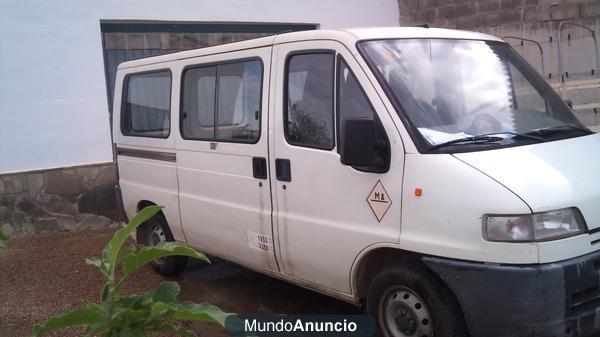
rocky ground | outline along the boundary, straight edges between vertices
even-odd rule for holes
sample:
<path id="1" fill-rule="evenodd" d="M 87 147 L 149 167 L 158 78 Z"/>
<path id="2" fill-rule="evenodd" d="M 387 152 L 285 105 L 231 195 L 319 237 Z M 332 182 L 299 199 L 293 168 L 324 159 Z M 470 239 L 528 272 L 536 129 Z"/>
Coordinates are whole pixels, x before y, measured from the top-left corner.
<path id="1" fill-rule="evenodd" d="M 34 326 L 67 309 L 81 306 L 88 302 L 97 301 L 101 287 L 101 279 L 97 269 L 85 264 L 84 258 L 98 256 L 115 229 L 105 229 L 58 233 L 11 239 L 8 243 L 8 248 L 0 251 L 0 337 L 20 337 L 29 336 Z M 323 314 L 343 314 L 359 313 L 359 308 L 278 280 L 254 272 L 224 261 L 215 260 L 212 265 L 195 262 L 190 264 L 178 279 L 182 289 L 180 300 L 213 303 L 228 312 L 247 313 Z M 149 266 L 141 270 L 132 278 L 126 291 L 144 291 L 156 286 L 162 280 Z M 190 326 L 201 336 L 227 336 L 221 328 L 215 325 L 194 323 Z M 81 330 L 70 329 L 53 334 L 62 337 L 78 336 Z"/>

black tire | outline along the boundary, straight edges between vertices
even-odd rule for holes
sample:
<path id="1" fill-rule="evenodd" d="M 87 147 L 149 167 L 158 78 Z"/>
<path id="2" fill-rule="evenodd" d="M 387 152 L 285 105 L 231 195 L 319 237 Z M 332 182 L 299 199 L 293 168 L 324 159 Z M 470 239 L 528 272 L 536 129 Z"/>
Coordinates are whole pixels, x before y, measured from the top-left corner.
<path id="1" fill-rule="evenodd" d="M 171 242 L 175 241 L 174 237 L 162 213 L 158 213 L 153 217 L 141 226 L 142 242 L 144 246 L 153 246 L 162 241 L 166 241 Z M 187 256 L 170 256 L 164 258 L 158 259 L 151 262 L 152 266 L 156 272 L 163 276 L 175 276 L 185 269 L 187 262 Z"/>
<path id="2" fill-rule="evenodd" d="M 468 336 L 461 311 L 453 295 L 447 287 L 430 273 L 425 267 L 417 263 L 405 263 L 386 270 L 380 273 L 370 284 L 367 296 L 367 311 L 376 319 L 376 336 L 391 337 L 409 336 L 428 337 L 436 336 L 445 337 L 464 337 Z"/>

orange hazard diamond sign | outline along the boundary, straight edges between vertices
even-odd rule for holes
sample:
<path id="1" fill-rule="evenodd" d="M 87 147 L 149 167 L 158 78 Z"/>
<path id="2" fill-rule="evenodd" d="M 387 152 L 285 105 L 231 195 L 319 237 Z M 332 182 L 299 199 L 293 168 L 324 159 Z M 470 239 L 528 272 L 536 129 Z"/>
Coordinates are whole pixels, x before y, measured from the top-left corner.
<path id="1" fill-rule="evenodd" d="M 381 221 L 390 207 L 392 203 L 392 201 L 384 187 L 381 181 L 379 180 L 372 190 L 367 199 L 368 202 L 379 223 Z"/>

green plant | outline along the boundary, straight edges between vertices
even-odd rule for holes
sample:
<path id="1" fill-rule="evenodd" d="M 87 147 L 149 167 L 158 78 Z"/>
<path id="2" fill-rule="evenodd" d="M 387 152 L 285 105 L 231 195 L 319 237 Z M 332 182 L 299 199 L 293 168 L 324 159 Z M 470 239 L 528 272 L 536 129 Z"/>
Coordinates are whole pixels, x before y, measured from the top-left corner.
<path id="1" fill-rule="evenodd" d="M 0 248 L 4 248 L 5 246 L 5 242 L 7 241 L 7 237 L 5 235 L 1 230 L 0 233 Z"/>
<path id="2" fill-rule="evenodd" d="M 117 230 L 105 248 L 100 259 L 86 259 L 86 263 L 98 267 L 105 281 L 100 297 L 100 304 L 89 304 L 83 308 L 67 311 L 50 319 L 46 324 L 37 326 L 32 336 L 41 336 L 51 331 L 74 325 L 83 325 L 87 327 L 83 336 L 121 337 L 137 337 L 148 336 L 148 332 L 158 331 L 185 336 L 197 336 L 193 331 L 175 323 L 182 320 L 208 321 L 222 325 L 228 315 L 216 307 L 206 303 L 198 304 L 190 302 L 177 303 L 176 299 L 180 289 L 177 282 L 163 282 L 153 291 L 129 295 L 122 294 L 123 283 L 141 267 L 155 259 L 175 255 L 182 255 L 210 262 L 206 256 L 184 245 L 172 242 L 164 242 L 152 247 L 145 247 L 138 249 L 133 245 L 125 249 L 122 248 L 130 234 L 140 225 L 154 216 L 163 207 L 157 206 L 148 206 L 141 211 L 124 227 Z M 119 265 L 122 272 L 117 272 Z"/>

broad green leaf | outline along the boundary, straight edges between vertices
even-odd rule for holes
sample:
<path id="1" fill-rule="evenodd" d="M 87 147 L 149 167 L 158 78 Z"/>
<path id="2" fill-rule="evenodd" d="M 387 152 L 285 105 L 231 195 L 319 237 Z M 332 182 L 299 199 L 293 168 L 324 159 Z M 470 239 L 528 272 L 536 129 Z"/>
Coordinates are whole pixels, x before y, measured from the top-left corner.
<path id="1" fill-rule="evenodd" d="M 140 323 L 144 321 L 148 318 L 150 314 L 150 310 L 146 310 L 143 308 L 138 310 L 130 309 L 125 309 L 116 311 L 110 316 L 111 320 L 116 321 L 136 322 L 140 322 Z"/>
<path id="2" fill-rule="evenodd" d="M 131 245 L 126 248 L 121 250 L 118 256 L 117 260 L 117 264 L 119 263 L 125 258 L 135 253 L 136 247 L 133 245 Z"/>
<path id="3" fill-rule="evenodd" d="M 233 315 L 224 312 L 217 307 L 207 303 L 198 303 L 187 302 L 183 303 L 172 304 L 175 311 L 171 319 L 180 320 L 208 321 L 216 323 L 224 326 L 225 320 L 228 316 Z"/>
<path id="4" fill-rule="evenodd" d="M 178 283 L 172 281 L 170 282 L 161 282 L 157 289 L 154 292 L 152 299 L 154 302 L 158 302 L 171 303 L 175 302 L 178 295 L 180 291 L 180 287 Z"/>
<path id="5" fill-rule="evenodd" d="M 117 307 L 122 308 L 128 309 L 143 310 L 149 310 L 152 304 L 152 297 L 153 293 L 147 292 L 135 294 L 125 297 L 120 297 L 116 302 Z"/>
<path id="6" fill-rule="evenodd" d="M 87 325 L 87 328 L 82 336 L 87 337 L 98 336 L 98 334 L 103 332 L 104 331 L 110 331 L 110 328 L 115 326 L 115 324 L 119 324 L 118 323 L 111 320 L 110 317 L 106 316 L 104 318 L 93 323 Z"/>
<path id="7" fill-rule="evenodd" d="M 1 231 L 0 232 L 0 248 L 1 248 L 5 247 L 5 243 L 7 240 L 7 238 L 5 234 Z"/>
<path id="8" fill-rule="evenodd" d="M 51 331 L 61 329 L 69 326 L 80 325 L 86 325 L 91 324 L 103 318 L 105 314 L 101 307 L 96 304 L 89 304 L 89 305 L 81 309 L 67 311 L 50 319 L 46 324 L 37 326 L 33 332 L 32 337 L 41 336 Z"/>
<path id="9" fill-rule="evenodd" d="M 127 325 L 122 328 L 116 336 L 121 337 L 148 337 L 148 335 L 144 326 L 129 326 Z"/>
<path id="10" fill-rule="evenodd" d="M 108 298 L 109 292 L 110 289 L 108 284 L 105 284 L 101 291 L 101 301 L 105 301 Z"/>
<path id="11" fill-rule="evenodd" d="M 182 244 L 173 242 L 160 242 L 157 246 L 149 247 L 145 247 L 141 249 L 136 253 L 123 259 L 122 264 L 122 268 L 125 274 L 128 275 L 134 272 L 144 265 L 154 260 L 159 258 L 178 255 L 183 256 L 187 256 L 205 261 L 210 262 L 204 254 L 200 253 L 193 249 Z"/>
<path id="12" fill-rule="evenodd" d="M 155 317 L 164 315 L 170 311 L 168 310 L 174 311 L 174 310 L 173 306 L 167 303 L 161 302 L 156 302 L 152 304 L 151 313 L 151 317 Z"/>
<path id="13" fill-rule="evenodd" d="M 165 323 L 159 327 L 154 331 L 158 331 L 165 332 L 172 334 L 175 334 L 179 336 L 192 337 L 197 337 L 196 333 L 193 331 L 189 329 L 179 326 L 168 323 Z"/>
<path id="14" fill-rule="evenodd" d="M 107 263 L 105 261 L 98 259 L 90 259 L 86 258 L 84 262 L 88 265 L 94 266 L 99 268 L 104 277 L 107 278 L 109 277 L 109 272 Z"/>
<path id="15" fill-rule="evenodd" d="M 133 231 L 143 223 L 150 219 L 161 210 L 162 206 L 148 206 L 142 210 L 124 227 L 116 231 L 112 238 L 107 245 L 103 252 L 103 257 L 107 263 L 111 266 L 111 275 L 113 275 L 114 270 L 122 246 Z"/>
<path id="16" fill-rule="evenodd" d="M 98 259 L 90 259 L 86 258 L 85 261 L 86 264 L 89 265 L 95 266 L 99 268 L 100 268 L 102 264 L 102 260 Z"/>

